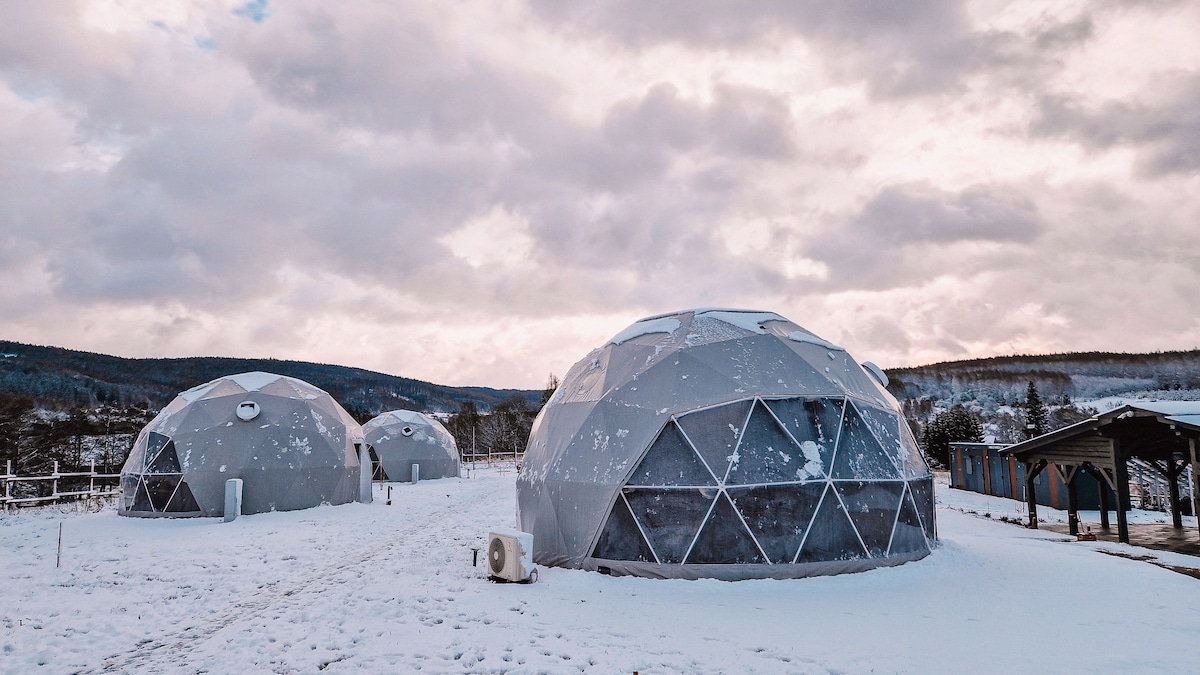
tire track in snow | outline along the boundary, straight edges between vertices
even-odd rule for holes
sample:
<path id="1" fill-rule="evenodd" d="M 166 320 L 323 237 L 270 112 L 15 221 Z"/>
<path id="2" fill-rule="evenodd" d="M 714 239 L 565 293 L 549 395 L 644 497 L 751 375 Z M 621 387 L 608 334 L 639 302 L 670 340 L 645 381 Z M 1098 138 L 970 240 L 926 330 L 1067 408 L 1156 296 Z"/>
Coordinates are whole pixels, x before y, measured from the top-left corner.
<path id="1" fill-rule="evenodd" d="M 80 675 L 103 673 L 146 672 L 167 672 L 189 663 L 188 655 L 199 651 L 230 629 L 249 628 L 269 614 L 286 614 L 291 609 L 303 607 L 333 587 L 362 578 L 367 572 L 365 564 L 374 559 L 388 556 L 403 548 L 411 547 L 416 534 L 429 534 L 428 523 L 442 521 L 462 507 L 457 501 L 434 511 L 417 514 L 387 531 L 387 537 L 380 537 L 376 527 L 390 523 L 373 519 L 363 520 L 364 530 L 357 534 L 352 546 L 366 551 L 352 558 L 338 558 L 336 562 L 310 571 L 292 580 L 267 583 L 217 615 L 204 617 L 184 628 L 138 643 L 133 651 L 109 656 L 97 669 L 75 671 Z"/>

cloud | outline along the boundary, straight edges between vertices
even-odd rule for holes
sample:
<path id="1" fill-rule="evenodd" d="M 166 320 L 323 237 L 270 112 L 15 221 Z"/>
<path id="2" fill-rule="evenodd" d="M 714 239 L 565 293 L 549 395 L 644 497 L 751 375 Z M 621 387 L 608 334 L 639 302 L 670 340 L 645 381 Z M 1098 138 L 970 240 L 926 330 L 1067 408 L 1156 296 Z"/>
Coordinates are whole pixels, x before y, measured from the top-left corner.
<path id="1" fill-rule="evenodd" d="M 1048 95 L 1040 99 L 1038 114 L 1032 127 L 1033 133 L 1044 136 L 1061 137 L 1076 141 L 1093 150 L 1107 149 L 1120 146 L 1133 147 L 1138 153 L 1138 171 L 1151 176 L 1173 173 L 1193 173 L 1200 169 L 1200 76 L 1193 73 L 1173 74 L 1157 82 L 1135 100 L 1108 101 L 1098 105 L 1089 105 L 1075 97 Z"/>
<path id="2" fill-rule="evenodd" d="M 1022 246 L 1031 244 L 1046 227 L 1033 200 L 1018 186 L 973 185 L 957 192 L 941 190 L 927 183 L 889 185 L 873 196 L 855 213 L 835 228 L 835 236 L 815 240 L 806 248 L 807 254 L 830 268 L 832 286 L 841 288 L 888 287 L 905 283 L 929 274 L 943 253 L 950 250 L 960 254 L 973 246 L 1003 244 Z"/>
<path id="3" fill-rule="evenodd" d="M 321 2 L 42 3 L 18 0 L 0 5 L 0 329 L 7 338 L 138 356 L 203 354 L 269 356 L 343 363 L 441 382 L 535 387 L 640 316 L 695 306 L 749 306 L 774 310 L 885 365 L 1011 350 L 1184 347 L 1200 341 L 1195 298 L 1195 174 L 1200 52 L 1178 38 L 1131 56 L 1128 45 L 1194 31 L 1200 19 L 1188 4 L 770 2 L 750 9 L 719 3 L 359 3 L 333 9 Z"/>

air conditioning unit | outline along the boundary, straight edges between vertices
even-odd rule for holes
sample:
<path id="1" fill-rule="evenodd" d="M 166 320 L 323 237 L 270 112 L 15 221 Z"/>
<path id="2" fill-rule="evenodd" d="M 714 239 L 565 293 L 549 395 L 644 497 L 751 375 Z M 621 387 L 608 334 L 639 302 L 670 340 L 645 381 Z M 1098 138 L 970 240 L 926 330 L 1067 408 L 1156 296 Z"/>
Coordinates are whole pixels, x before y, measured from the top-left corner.
<path id="1" fill-rule="evenodd" d="M 536 581 L 538 572 L 532 561 L 533 549 L 533 535 L 515 530 L 502 530 L 489 532 L 487 554 L 488 578 L 495 581 L 529 583 Z"/>

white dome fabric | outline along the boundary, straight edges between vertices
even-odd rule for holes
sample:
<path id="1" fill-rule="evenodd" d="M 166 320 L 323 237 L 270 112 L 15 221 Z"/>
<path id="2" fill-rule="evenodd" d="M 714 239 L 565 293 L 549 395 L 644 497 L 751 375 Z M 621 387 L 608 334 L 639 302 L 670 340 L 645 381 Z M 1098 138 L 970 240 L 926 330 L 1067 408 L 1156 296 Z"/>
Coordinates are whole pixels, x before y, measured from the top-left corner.
<path id="1" fill-rule="evenodd" d="M 691 310 L 638 321 L 573 366 L 535 422 L 517 484 L 518 521 L 521 529 L 534 535 L 535 563 L 662 578 L 788 578 L 859 571 L 923 558 L 936 542 L 932 477 L 894 398 L 843 350 L 773 313 L 741 310 Z"/>
<path id="2" fill-rule="evenodd" d="M 356 500 L 359 490 L 359 464 L 356 447 L 363 439 L 361 426 L 322 389 L 298 379 L 260 371 L 223 377 L 181 393 L 141 431 L 121 472 L 122 492 L 119 513 L 126 516 L 159 517 L 224 516 L 225 481 L 234 478 L 243 479 L 243 514 L 302 509 L 324 504 L 341 504 Z"/>
<path id="3" fill-rule="evenodd" d="M 438 420 L 421 413 L 405 410 L 397 410 L 384 413 L 367 422 L 362 428 L 366 442 L 380 463 L 386 480 L 400 482 L 411 482 L 411 465 L 419 465 L 419 475 L 422 480 L 432 478 L 459 477 L 460 463 L 459 453 L 453 437 Z"/>

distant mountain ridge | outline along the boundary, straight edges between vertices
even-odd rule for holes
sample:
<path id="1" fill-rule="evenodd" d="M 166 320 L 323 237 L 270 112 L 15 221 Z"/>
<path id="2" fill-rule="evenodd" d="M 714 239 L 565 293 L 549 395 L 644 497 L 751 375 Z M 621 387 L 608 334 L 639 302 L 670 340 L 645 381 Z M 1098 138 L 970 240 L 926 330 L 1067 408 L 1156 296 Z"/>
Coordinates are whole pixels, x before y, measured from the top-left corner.
<path id="1" fill-rule="evenodd" d="M 1064 398 L 1092 399 L 1135 392 L 1173 390 L 1200 390 L 1200 350 L 1138 353 L 1091 352 L 995 357 L 930 364 L 925 366 L 889 369 L 885 371 L 891 381 L 888 388 L 899 400 L 993 401 L 1002 404 L 1023 399 L 1027 383 L 1032 380 L 1044 398 L 1051 400 Z"/>
<path id="2" fill-rule="evenodd" d="M 266 371 L 301 379 L 325 390 L 358 418 L 400 408 L 456 413 L 463 402 L 473 402 L 480 410 L 488 410 L 514 395 L 538 403 L 542 391 L 447 386 L 351 367 L 286 360 L 208 357 L 133 359 L 55 347 L 0 341 L 0 393 L 31 398 L 48 408 L 111 406 L 134 406 L 159 409 L 180 392 L 222 376 L 249 371 Z"/>
<path id="3" fill-rule="evenodd" d="M 354 413 L 372 414 L 398 408 L 453 412 L 465 401 L 487 411 L 513 395 L 537 404 L 542 391 L 477 387 L 452 387 L 352 367 L 287 360 L 209 357 L 133 359 L 62 348 L 0 341 L 0 393 L 31 398 L 50 408 L 109 405 L 160 408 L 181 391 L 224 375 L 259 370 L 297 377 L 324 389 Z M 1046 400 L 1085 399 L 1156 390 L 1200 390 L 1200 350 L 1145 353 L 1090 352 L 992 357 L 887 369 L 890 390 L 899 400 L 959 402 L 1003 405 L 1021 400 L 1031 379 Z"/>

